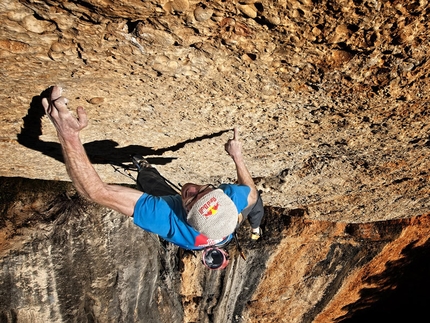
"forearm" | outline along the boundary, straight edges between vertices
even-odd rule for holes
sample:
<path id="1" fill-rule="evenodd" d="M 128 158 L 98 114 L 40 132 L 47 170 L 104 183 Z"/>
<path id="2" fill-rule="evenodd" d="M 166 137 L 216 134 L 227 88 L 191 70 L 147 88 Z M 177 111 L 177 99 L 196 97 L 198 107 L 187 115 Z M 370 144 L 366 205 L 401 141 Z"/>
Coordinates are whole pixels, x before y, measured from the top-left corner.
<path id="1" fill-rule="evenodd" d="M 237 180 L 238 184 L 245 185 L 251 188 L 250 194 L 248 198 L 248 205 L 254 205 L 257 200 L 258 196 L 256 188 L 254 182 L 248 169 L 245 163 L 242 155 L 234 156 L 233 160 L 235 164 L 237 173 Z"/>
<path id="2" fill-rule="evenodd" d="M 250 193 L 248 197 L 248 204 L 247 208 L 251 207 L 257 200 L 258 194 L 253 180 L 245 164 L 241 150 L 242 150 L 242 145 L 239 139 L 239 133 L 237 128 L 234 128 L 234 134 L 233 138 L 228 140 L 225 146 L 226 151 L 232 158 L 235 164 L 238 178 L 237 181 L 239 184 L 244 185 L 250 187 Z"/>
<path id="3" fill-rule="evenodd" d="M 64 140 L 60 135 L 59 138 L 62 145 L 66 168 L 70 178 L 78 192 L 85 197 L 101 205 L 111 208 L 128 216 L 132 216 L 135 204 L 142 192 L 129 188 L 117 185 L 109 185 L 103 182 L 95 170 L 89 159 L 81 142 L 79 137 L 68 138 L 68 140 Z"/>
<path id="4" fill-rule="evenodd" d="M 104 184 L 90 162 L 83 146 L 78 136 L 66 139 L 62 138 L 59 134 L 59 139 L 61 144 L 66 168 L 69 176 L 78 192 L 85 197 L 97 202 L 97 193 L 103 189 Z"/>

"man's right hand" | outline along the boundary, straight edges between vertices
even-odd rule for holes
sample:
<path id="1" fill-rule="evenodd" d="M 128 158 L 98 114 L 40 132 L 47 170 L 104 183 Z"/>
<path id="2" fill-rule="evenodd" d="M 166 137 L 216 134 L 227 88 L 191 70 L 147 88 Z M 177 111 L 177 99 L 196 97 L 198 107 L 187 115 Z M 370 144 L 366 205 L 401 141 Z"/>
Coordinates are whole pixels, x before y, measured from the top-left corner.
<path id="1" fill-rule="evenodd" d="M 255 185 L 251 176 L 245 164 L 242 153 L 242 144 L 239 140 L 238 130 L 235 126 L 234 131 L 233 139 L 229 139 L 225 145 L 225 149 L 232 158 L 235 164 L 237 173 L 237 183 L 241 185 L 245 185 L 249 187 L 251 191 L 248 197 L 248 207 L 252 206 L 256 203 L 258 195 Z"/>
<path id="2" fill-rule="evenodd" d="M 42 104 L 46 113 L 57 130 L 58 136 L 65 141 L 76 138 L 81 130 L 87 126 L 88 122 L 88 118 L 85 110 L 81 107 L 77 108 L 78 119 L 67 109 L 68 99 L 62 96 L 62 88 L 54 85 L 51 89 L 50 98 L 42 98 Z"/>
<path id="3" fill-rule="evenodd" d="M 225 149 L 229 155 L 234 159 L 232 160 L 237 160 L 238 158 L 242 158 L 242 144 L 239 140 L 239 135 L 238 130 L 235 126 L 234 130 L 234 134 L 232 139 L 229 139 L 225 145 Z"/>

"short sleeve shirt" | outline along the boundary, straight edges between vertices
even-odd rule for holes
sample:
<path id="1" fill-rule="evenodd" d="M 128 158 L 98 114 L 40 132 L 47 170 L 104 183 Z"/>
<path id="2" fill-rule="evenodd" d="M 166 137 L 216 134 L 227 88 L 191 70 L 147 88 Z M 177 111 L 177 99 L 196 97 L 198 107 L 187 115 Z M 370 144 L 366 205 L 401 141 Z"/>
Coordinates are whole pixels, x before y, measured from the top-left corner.
<path id="1" fill-rule="evenodd" d="M 186 220 L 187 214 L 182 204 L 181 195 L 158 196 L 154 196 L 144 193 L 137 202 L 134 211 L 134 223 L 145 230 L 156 234 L 166 240 L 186 249 L 195 250 L 219 243 L 225 239 L 217 240 L 209 239 L 189 225 Z M 244 185 L 228 184 L 223 184 L 218 187 L 233 200 L 239 214 L 247 206 L 247 202 L 250 192 L 250 188 Z"/>

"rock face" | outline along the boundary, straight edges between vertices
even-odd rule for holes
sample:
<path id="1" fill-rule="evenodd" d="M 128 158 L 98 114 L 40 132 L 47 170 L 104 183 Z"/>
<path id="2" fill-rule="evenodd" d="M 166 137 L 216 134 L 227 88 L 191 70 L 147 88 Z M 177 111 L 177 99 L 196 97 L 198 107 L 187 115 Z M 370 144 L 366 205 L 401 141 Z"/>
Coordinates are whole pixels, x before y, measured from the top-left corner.
<path id="1" fill-rule="evenodd" d="M 429 80 L 429 5 L 427 1 L 283 1 L 142 1 L 138 0 L 116 1 L 90 0 L 82 1 L 3 0 L 0 4 L 1 111 L 0 170 L 2 184 L 0 230 L 1 261 L 0 322 L 358 322 L 423 314 L 424 288 L 428 287 L 426 253 L 428 244 L 430 136 L 428 118 Z M 140 153 L 149 159 L 163 175 L 175 182 L 219 183 L 235 181 L 235 169 L 222 147 L 234 126 L 239 126 L 248 165 L 266 205 L 265 236 L 259 245 L 248 242 L 246 228 L 238 234 L 248 255 L 245 262 L 232 245 L 232 260 L 224 272 L 207 272 L 198 259 L 139 230 L 121 216 L 81 200 L 70 187 L 55 132 L 39 103 L 45 89 L 54 84 L 62 85 L 72 107 L 85 106 L 91 124 L 81 133 L 87 152 L 104 181 L 130 185 L 134 182 L 111 167 L 129 161 L 129 154 Z M 414 313 L 401 311 L 414 305 Z"/>
<path id="2" fill-rule="evenodd" d="M 0 271 L 0 318 L 2 322 L 289 322 L 377 322 L 384 319 L 417 321 L 426 313 L 425 296 L 430 286 L 428 251 L 429 214 L 409 219 L 391 220 L 365 224 L 349 224 L 306 219 L 303 209 L 289 210 L 266 207 L 265 229 L 267 233 L 259 243 L 249 241 L 248 230 L 242 229 L 237 233 L 247 260 L 242 258 L 235 244 L 229 245 L 230 263 L 224 271 L 209 271 L 200 262 L 200 254 L 185 253 L 173 245 L 163 243 L 154 235 L 139 229 L 127 218 L 82 200 L 67 183 L 11 178 L 2 178 L 2 186 L 8 194 L 3 196 Z"/>
<path id="3" fill-rule="evenodd" d="M 11 204 L 7 203 L 4 214 L 8 230 L 2 240 L 1 283 L 1 322 L 65 322 L 69 321 L 84 322 L 131 322 L 135 321 L 168 322 L 170 317 L 177 322 L 181 321 L 180 301 L 177 296 L 178 274 L 170 267 L 174 261 L 174 256 L 162 264 L 160 254 L 164 250 L 156 238 L 140 230 L 124 217 L 106 211 L 84 202 L 70 190 L 70 185 L 12 179 L 3 182 L 16 198 Z M 163 273 L 175 272 L 171 277 L 158 275 L 164 268 Z M 34 187 L 44 188 L 32 193 Z M 12 241 L 13 246 L 4 245 Z"/>
<path id="4" fill-rule="evenodd" d="M 3 138 L 2 149 L 11 153 L 1 155 L 1 175 L 33 178 L 67 180 L 54 130 L 40 108 L 40 95 L 50 84 L 61 84 L 73 107 L 84 105 L 90 117 L 90 125 L 82 134 L 88 151 L 106 182 L 127 182 L 108 163 L 128 161 L 131 151 L 154 158 L 164 175 L 178 182 L 220 182 L 233 180 L 236 176 L 231 161 L 223 151 L 223 144 L 231 134 L 224 133 L 236 126 L 240 127 L 249 166 L 269 205 L 287 208 L 307 207 L 310 219 L 360 222 L 420 215 L 428 211 L 429 127 L 427 123 L 428 83 L 429 66 L 427 62 L 428 40 L 428 3 L 356 1 L 261 1 L 196 3 L 185 0 L 168 2 L 128 1 L 117 3 L 105 1 L 7 1 L 0 5 L 2 19 L 0 53 L 3 63 L 2 84 L 7 84 L 2 91 Z"/>

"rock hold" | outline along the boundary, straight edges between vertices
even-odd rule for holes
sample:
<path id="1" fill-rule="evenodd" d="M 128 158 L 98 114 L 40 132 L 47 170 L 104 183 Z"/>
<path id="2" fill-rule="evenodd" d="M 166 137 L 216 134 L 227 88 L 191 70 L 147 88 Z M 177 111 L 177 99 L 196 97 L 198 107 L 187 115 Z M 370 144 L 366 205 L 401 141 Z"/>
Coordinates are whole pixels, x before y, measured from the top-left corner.
<path id="1" fill-rule="evenodd" d="M 213 14 L 214 11 L 212 9 L 204 8 L 203 8 L 199 6 L 194 11 L 194 15 L 196 20 L 200 22 L 205 21 L 211 18 Z"/>

